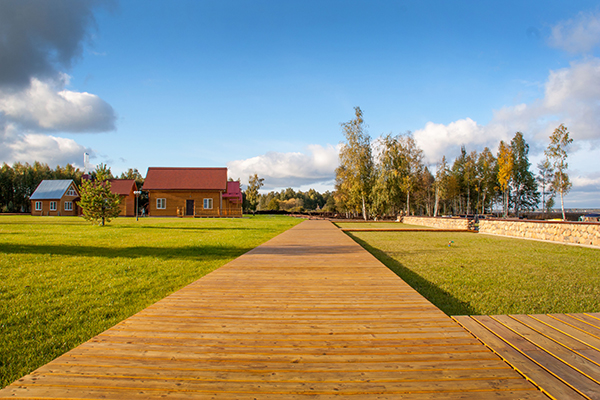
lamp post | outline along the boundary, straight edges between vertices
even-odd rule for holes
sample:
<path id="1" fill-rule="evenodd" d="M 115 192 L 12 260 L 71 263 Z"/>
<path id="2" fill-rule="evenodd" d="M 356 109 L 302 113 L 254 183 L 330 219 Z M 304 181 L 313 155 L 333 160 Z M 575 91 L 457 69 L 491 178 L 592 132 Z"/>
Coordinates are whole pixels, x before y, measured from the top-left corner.
<path id="1" fill-rule="evenodd" d="M 136 197 L 136 208 L 135 206 L 136 214 L 136 221 L 138 221 L 138 200 L 139 196 L 142 192 L 138 190 L 133 192 Z"/>

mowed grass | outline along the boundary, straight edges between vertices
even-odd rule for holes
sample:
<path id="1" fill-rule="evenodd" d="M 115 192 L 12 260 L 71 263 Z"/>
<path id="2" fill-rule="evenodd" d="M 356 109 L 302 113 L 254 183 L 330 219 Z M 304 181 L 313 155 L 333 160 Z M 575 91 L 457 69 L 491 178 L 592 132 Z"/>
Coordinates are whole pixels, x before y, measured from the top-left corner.
<path id="1" fill-rule="evenodd" d="M 172 219 L 144 218 L 137 222 L 132 218 L 119 218 L 104 227 L 94 226 L 80 218 L 60 217 L 0 216 L 0 388 L 10 383 L 110 327 L 295 225 L 302 220 L 286 217 L 257 216 L 240 219 Z"/>
<path id="2" fill-rule="evenodd" d="M 416 232 L 349 232 L 352 237 L 416 290 L 449 315 L 600 312 L 600 250 L 573 246 L 468 233 Z"/>
<path id="3" fill-rule="evenodd" d="M 336 225 L 341 228 L 354 229 L 434 229 L 434 228 L 422 226 L 405 224 L 396 222 L 389 222 L 384 222 L 336 222 Z"/>

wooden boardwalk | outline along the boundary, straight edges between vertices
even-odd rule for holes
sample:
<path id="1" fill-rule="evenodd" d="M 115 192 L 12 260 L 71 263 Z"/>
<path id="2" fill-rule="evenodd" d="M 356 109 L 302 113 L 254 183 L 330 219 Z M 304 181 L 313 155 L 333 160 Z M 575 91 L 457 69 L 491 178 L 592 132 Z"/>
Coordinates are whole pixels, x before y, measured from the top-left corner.
<path id="1" fill-rule="evenodd" d="M 334 398 L 369 399 L 548 399 L 545 395 L 457 323 L 430 303 L 328 221 L 306 221 L 120 323 L 0 391 L 0 398 L 69 399 L 326 399 Z"/>
<path id="2" fill-rule="evenodd" d="M 517 315 L 481 316 L 470 316 L 453 317 L 466 328 L 497 353 L 512 366 L 530 379 L 551 397 L 558 400 L 565 399 L 600 399 L 600 313 L 584 314 Z"/>

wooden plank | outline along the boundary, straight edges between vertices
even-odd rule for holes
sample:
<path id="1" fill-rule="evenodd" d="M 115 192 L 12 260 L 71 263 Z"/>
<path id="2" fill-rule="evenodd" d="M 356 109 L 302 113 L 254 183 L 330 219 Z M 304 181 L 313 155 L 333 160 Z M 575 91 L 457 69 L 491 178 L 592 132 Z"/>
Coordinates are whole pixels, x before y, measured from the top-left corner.
<path id="1" fill-rule="evenodd" d="M 478 321 L 467 316 L 457 316 L 452 317 L 489 347 L 510 365 L 529 379 L 545 393 L 552 398 L 557 400 L 566 399 L 582 399 L 585 397 L 577 392 L 537 363 L 532 360 L 506 342 L 493 331 L 482 325 Z"/>
<path id="2" fill-rule="evenodd" d="M 600 337 L 600 327 L 598 326 L 599 322 L 598 319 L 587 314 L 582 313 L 580 314 L 565 314 L 572 318 L 585 323 L 584 331 L 597 337 Z"/>
<path id="3" fill-rule="evenodd" d="M 255 393 L 223 393 L 209 392 L 200 394 L 192 392 L 175 392 L 164 390 L 156 390 L 152 391 L 140 390 L 133 391 L 114 388 L 101 390 L 90 388 L 71 388 L 67 391 L 63 388 L 49 387 L 18 387 L 10 389 L 10 399 L 18 398 L 35 399 L 95 399 L 120 400 L 124 399 L 141 400 L 163 400 L 167 398 L 171 400 L 211 399 L 228 400 L 257 400 Z M 419 400 L 435 398 L 437 400 L 462 400 L 469 398 L 480 400 L 538 400 L 548 398 L 538 391 L 482 391 L 470 393 L 452 392 L 428 394 L 418 393 L 401 393 L 401 400 Z M 337 393 L 333 394 L 286 393 L 284 397 L 280 394 L 261 393 L 260 400 L 279 400 L 283 398 L 291 400 L 306 399 L 331 400 L 339 400 L 341 396 Z M 392 397 L 387 393 L 381 394 L 373 393 L 366 396 L 362 393 L 345 393 L 343 398 L 356 399 L 362 399 L 366 397 L 370 400 L 388 400 Z"/>
<path id="4" fill-rule="evenodd" d="M 560 379 L 581 394 L 590 398 L 598 398 L 600 395 L 600 388 L 596 383 L 535 345 L 520 335 L 516 333 L 490 316 L 475 316 L 474 319 L 483 325 L 512 346 Z"/>
<path id="5" fill-rule="evenodd" d="M 596 382 L 596 384 L 600 384 L 597 379 L 600 378 L 600 366 L 572 351 L 561 343 L 548 338 L 545 334 L 548 330 L 542 332 L 532 329 L 528 326 L 510 316 L 503 316 L 494 316 L 492 317 L 532 343 L 579 372 L 584 375 L 589 379 Z M 600 385 L 598 389 L 600 392 Z"/>
<path id="6" fill-rule="evenodd" d="M 560 322 L 549 318 L 549 324 L 542 322 L 547 316 L 543 315 L 519 316 L 511 315 L 511 317 L 516 319 L 522 323 L 539 332 L 564 346 L 579 355 L 584 357 L 600 366 L 600 353 L 596 349 L 577 339 L 576 336 L 572 336 L 568 334 L 571 327 L 566 326 L 566 332 L 560 329 Z M 580 332 L 576 331 L 574 332 L 577 334 Z"/>
<path id="7" fill-rule="evenodd" d="M 589 334 L 589 330 L 584 330 L 575 326 L 576 320 L 569 319 L 566 317 L 558 318 L 554 316 L 540 315 L 532 315 L 532 318 L 534 318 L 578 340 L 588 346 L 595 348 L 596 350 L 600 350 L 600 339 L 594 336 Z M 568 323 L 563 321 L 570 321 Z"/>

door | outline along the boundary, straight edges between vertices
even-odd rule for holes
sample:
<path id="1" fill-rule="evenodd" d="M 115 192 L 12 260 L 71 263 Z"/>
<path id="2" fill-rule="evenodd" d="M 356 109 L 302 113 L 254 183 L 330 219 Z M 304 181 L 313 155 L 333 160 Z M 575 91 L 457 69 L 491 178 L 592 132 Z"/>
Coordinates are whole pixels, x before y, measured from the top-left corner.
<path id="1" fill-rule="evenodd" d="M 191 216 L 195 215 L 194 214 L 194 200 L 186 200 L 186 215 Z"/>

